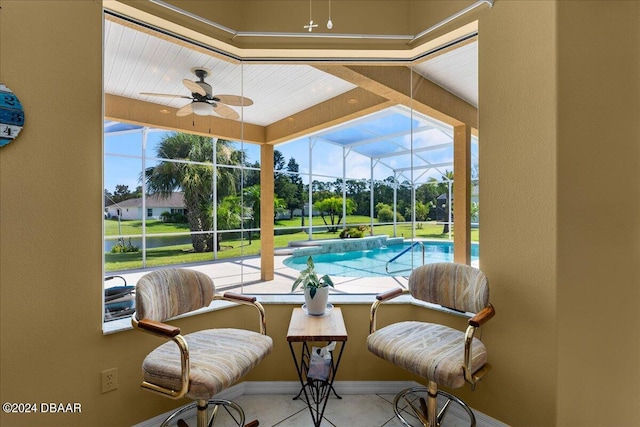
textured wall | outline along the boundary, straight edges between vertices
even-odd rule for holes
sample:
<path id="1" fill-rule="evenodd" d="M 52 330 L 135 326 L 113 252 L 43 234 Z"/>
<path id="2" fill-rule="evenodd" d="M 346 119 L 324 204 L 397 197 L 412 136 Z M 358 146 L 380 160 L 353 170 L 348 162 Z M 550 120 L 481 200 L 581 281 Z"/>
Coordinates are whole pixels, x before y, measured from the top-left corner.
<path id="1" fill-rule="evenodd" d="M 637 425 L 640 396 L 638 367 L 639 197 L 640 168 L 638 119 L 638 2 L 541 2 L 497 1 L 493 9 L 480 18 L 480 159 L 483 213 L 481 265 L 490 278 L 497 314 L 484 333 L 494 368 L 474 393 L 460 392 L 476 408 L 511 425 Z M 0 149 L 0 336 L 1 401 L 19 402 L 82 402 L 83 413 L 63 415 L 0 415 L 1 425 L 132 425 L 179 404 L 139 390 L 139 360 L 158 341 L 131 331 L 103 337 L 100 324 L 101 243 L 101 1 L 24 1 L 2 0 L 0 14 L 0 77 L 23 101 L 27 122 L 18 140 Z M 340 372 L 343 380 L 407 378 L 363 352 L 368 306 L 356 305 L 344 309 L 350 340 Z M 247 378 L 253 380 L 293 379 L 294 373 L 281 371 L 291 360 L 284 340 L 291 306 L 268 306 L 270 332 L 277 343 L 276 352 Z M 217 312 L 180 321 L 185 330 L 237 321 L 245 308 Z M 120 389 L 100 394 L 100 370 L 118 367 Z M 400 319 L 412 312 L 391 308 L 388 319 Z M 421 315 L 435 320 L 442 316 L 432 312 Z M 613 176 L 619 185 L 606 181 Z"/>

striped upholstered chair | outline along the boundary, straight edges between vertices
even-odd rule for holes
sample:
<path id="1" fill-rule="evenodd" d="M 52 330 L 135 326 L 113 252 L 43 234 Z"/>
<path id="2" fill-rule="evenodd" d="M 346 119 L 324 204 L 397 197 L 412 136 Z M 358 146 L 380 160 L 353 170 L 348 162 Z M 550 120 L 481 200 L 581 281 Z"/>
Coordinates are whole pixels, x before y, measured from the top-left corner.
<path id="1" fill-rule="evenodd" d="M 494 308 L 489 302 L 489 290 L 487 278 L 480 270 L 466 265 L 451 263 L 437 263 L 424 265 L 414 270 L 410 276 L 407 291 L 399 288 L 378 295 L 371 308 L 370 323 L 370 334 L 367 339 L 368 349 L 374 354 L 427 380 L 427 387 L 415 387 L 399 392 L 394 401 L 394 410 L 397 417 L 405 426 L 419 425 L 431 427 L 440 426 L 452 401 L 458 404 L 469 414 L 471 427 L 476 425 L 475 416 L 471 410 L 461 399 L 437 388 L 443 386 L 454 389 L 469 383 L 473 387 L 491 367 L 487 362 L 487 351 L 482 342 L 474 336 L 475 330 L 495 315 Z M 466 333 L 444 325 L 414 321 L 402 321 L 376 330 L 376 314 L 380 304 L 404 293 L 409 293 L 416 299 L 435 304 L 460 312 L 476 314 L 469 317 Z"/>
<path id="2" fill-rule="evenodd" d="M 134 328 L 161 337 L 168 341 L 155 349 L 144 359 L 142 366 L 143 381 L 142 388 L 175 399 L 186 397 L 196 401 L 179 409 L 168 417 L 161 426 L 177 425 L 181 427 L 188 426 L 179 416 L 197 407 L 197 427 L 213 426 L 221 406 L 233 418 L 238 426 L 245 426 L 244 412 L 240 406 L 228 400 L 214 399 L 215 395 L 236 382 L 272 351 L 272 339 L 266 335 L 266 328 L 264 308 L 253 298 L 231 293 L 216 294 L 212 280 L 205 274 L 190 269 L 164 269 L 148 273 L 139 280 L 136 289 L 136 311 L 131 318 Z M 259 314 L 259 332 L 242 329 L 208 329 L 182 335 L 179 328 L 164 322 L 168 319 L 208 306 L 214 300 L 227 300 L 256 307 Z M 258 426 L 258 421 L 253 421 L 246 426 Z"/>

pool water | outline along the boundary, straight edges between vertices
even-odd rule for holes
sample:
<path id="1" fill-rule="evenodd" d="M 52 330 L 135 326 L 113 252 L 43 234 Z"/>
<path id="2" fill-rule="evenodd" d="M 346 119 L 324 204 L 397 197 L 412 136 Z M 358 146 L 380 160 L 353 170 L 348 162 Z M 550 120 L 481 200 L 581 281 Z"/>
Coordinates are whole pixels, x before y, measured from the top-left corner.
<path id="1" fill-rule="evenodd" d="M 411 242 L 402 244 L 385 246 L 368 250 L 333 253 L 316 254 L 312 256 L 316 271 L 322 275 L 327 274 L 331 276 L 350 277 L 356 277 L 405 276 L 409 275 L 411 270 L 423 264 L 421 245 Z M 422 242 L 425 250 L 424 263 L 447 262 L 453 262 L 453 244 L 449 242 Z M 284 264 L 289 267 L 300 271 L 306 268 L 307 256 L 285 258 Z M 477 261 L 479 249 L 477 244 L 471 244 L 471 261 Z M 388 265 L 389 274 L 386 269 L 387 263 L 395 257 L 398 257 Z"/>

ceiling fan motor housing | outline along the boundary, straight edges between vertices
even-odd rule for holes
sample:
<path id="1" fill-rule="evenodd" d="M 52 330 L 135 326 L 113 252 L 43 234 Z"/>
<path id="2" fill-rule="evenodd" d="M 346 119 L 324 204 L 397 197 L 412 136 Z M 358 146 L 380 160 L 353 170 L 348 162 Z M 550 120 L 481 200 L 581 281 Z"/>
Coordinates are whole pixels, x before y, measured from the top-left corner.
<path id="1" fill-rule="evenodd" d="M 200 81 L 193 82 L 197 84 L 206 92 L 206 97 L 193 92 L 194 98 L 198 99 L 199 96 L 203 100 L 207 99 L 211 99 L 212 95 L 212 86 L 203 80 L 211 73 L 209 71 L 203 68 L 193 68 L 192 71 Z"/>
<path id="2" fill-rule="evenodd" d="M 205 83 L 206 87 L 199 83 L 207 93 L 206 97 L 198 93 L 192 93 L 192 98 L 193 96 L 194 101 L 203 102 L 208 102 L 210 103 L 214 101 L 217 101 L 217 99 L 212 97 L 211 94 L 211 86 Z"/>

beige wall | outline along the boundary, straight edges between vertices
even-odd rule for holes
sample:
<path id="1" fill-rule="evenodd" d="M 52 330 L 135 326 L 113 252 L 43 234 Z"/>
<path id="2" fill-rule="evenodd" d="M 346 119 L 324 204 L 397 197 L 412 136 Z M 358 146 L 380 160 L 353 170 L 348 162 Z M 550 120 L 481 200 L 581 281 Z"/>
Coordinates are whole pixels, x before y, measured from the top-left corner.
<path id="1" fill-rule="evenodd" d="M 590 2 L 581 7 L 571 2 L 561 2 L 558 8 L 558 72 L 557 215 L 558 282 L 556 295 L 558 327 L 557 425 L 593 425 L 628 426 L 640 424 L 640 267 L 640 1 Z"/>
<path id="2" fill-rule="evenodd" d="M 476 407 L 492 406 L 494 417 L 514 425 L 552 425 L 557 406 L 556 375 L 557 358 L 556 261 L 556 172 L 557 114 L 555 33 L 556 29 L 556 8 L 553 2 L 503 2 L 497 4 L 479 23 L 479 101 L 480 107 L 479 152 L 481 176 L 480 203 L 482 207 L 481 254 L 481 267 L 489 277 L 493 302 L 498 314 L 486 332 L 494 369 L 485 385 L 492 393 L 481 390 L 473 395 L 478 401 Z"/>
<path id="3" fill-rule="evenodd" d="M 497 315 L 483 332 L 494 368 L 473 394 L 466 389 L 458 393 L 476 408 L 507 423 L 521 426 L 576 425 L 637 425 L 640 413 L 638 316 L 640 269 L 640 139 L 638 2 L 537 2 L 497 1 L 493 9 L 480 17 L 480 167 L 482 171 L 482 267 L 490 278 Z M 103 337 L 100 324 L 101 272 L 101 1 L 28 1 L 0 0 L 0 79 L 17 94 L 25 106 L 26 126 L 18 140 L 0 149 L 0 394 L 2 402 L 81 402 L 83 413 L 64 415 L 0 415 L 0 425 L 20 426 L 51 425 L 83 426 L 132 425 L 178 404 L 139 390 L 139 361 L 157 341 L 132 331 Z M 343 308 L 350 336 L 340 374 L 341 380 L 406 379 L 410 377 L 369 355 L 364 348 L 368 306 L 354 305 Z M 248 376 L 249 380 L 294 380 L 285 336 L 291 305 L 267 306 L 269 332 L 277 343 L 273 354 Z M 227 325 L 239 320 L 248 308 L 237 308 L 182 320 L 179 325 L 188 331 L 209 323 Z M 100 371 L 113 367 L 119 368 L 119 390 L 100 394 Z M 401 319 L 420 310 L 391 307 L 380 320 Z M 442 317 L 434 312 L 419 312 L 427 320 Z"/>

